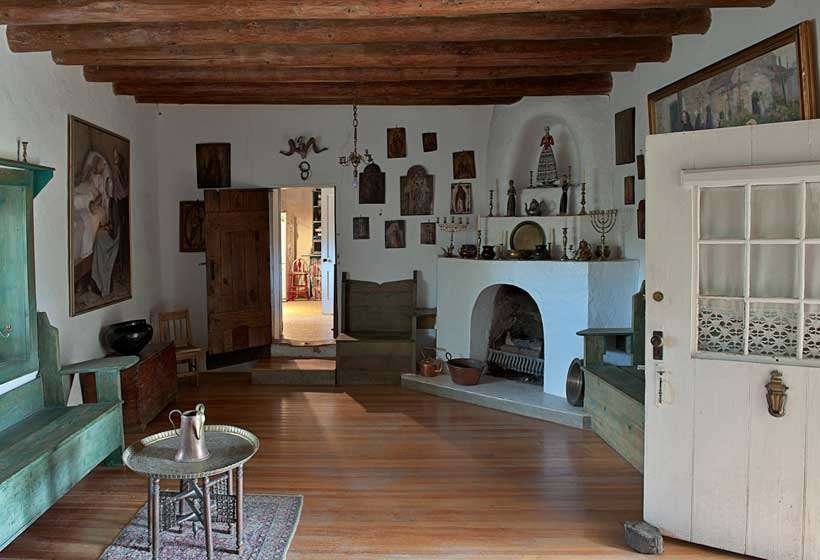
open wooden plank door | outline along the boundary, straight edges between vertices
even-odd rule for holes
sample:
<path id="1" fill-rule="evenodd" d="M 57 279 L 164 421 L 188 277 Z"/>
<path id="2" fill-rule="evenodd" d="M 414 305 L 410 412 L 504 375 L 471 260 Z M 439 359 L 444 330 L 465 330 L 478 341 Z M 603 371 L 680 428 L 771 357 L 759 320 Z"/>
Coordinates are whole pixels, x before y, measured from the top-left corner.
<path id="1" fill-rule="evenodd" d="M 205 194 L 206 222 L 206 247 L 208 299 L 208 355 L 217 355 L 271 345 L 272 336 L 271 328 L 272 320 L 270 278 L 270 192 L 265 190 L 208 190 Z"/>

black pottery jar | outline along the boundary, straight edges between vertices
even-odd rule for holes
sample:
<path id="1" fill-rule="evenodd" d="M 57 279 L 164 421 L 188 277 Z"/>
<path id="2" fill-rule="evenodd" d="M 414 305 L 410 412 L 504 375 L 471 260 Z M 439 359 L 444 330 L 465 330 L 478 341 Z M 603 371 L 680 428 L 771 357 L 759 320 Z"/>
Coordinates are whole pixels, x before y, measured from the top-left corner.
<path id="1" fill-rule="evenodd" d="M 484 245 L 482 249 L 481 258 L 484 260 L 494 260 L 496 256 L 494 246 L 490 245 Z"/>
<path id="2" fill-rule="evenodd" d="M 123 355 L 137 355 L 151 340 L 153 336 L 153 328 L 146 320 L 140 319 L 117 323 L 109 326 L 106 338 L 108 345 L 117 353 Z"/>

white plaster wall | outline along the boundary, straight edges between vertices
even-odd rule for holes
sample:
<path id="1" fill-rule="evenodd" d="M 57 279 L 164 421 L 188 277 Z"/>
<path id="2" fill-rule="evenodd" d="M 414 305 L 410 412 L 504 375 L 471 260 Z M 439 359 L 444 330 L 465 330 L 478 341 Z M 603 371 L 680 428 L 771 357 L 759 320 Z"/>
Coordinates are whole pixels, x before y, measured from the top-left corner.
<path id="1" fill-rule="evenodd" d="M 563 396 L 567 369 L 571 361 L 583 355 L 583 340 L 575 333 L 589 327 L 628 327 L 631 323 L 631 288 L 637 277 L 638 263 L 634 261 L 607 262 L 469 261 L 458 259 L 440 259 L 438 270 L 438 339 L 437 346 L 455 356 L 485 359 L 486 343 L 472 344 L 471 337 L 485 338 L 487 334 L 490 299 L 480 296 L 489 288 L 502 284 L 513 285 L 526 291 L 538 305 L 543 324 L 545 370 L 543 392 Z M 473 313 L 478 313 L 477 321 L 473 321 Z"/>
<path id="2" fill-rule="evenodd" d="M 11 54 L 7 45 L 4 26 L 0 27 L 0 157 L 15 159 L 17 137 L 29 141 L 29 161 L 56 168 L 54 179 L 34 201 L 35 262 L 38 309 L 48 313 L 51 323 L 59 329 L 61 340 L 61 359 L 65 363 L 98 357 L 102 352 L 98 337 L 101 327 L 114 322 L 135 318 L 147 318 L 161 291 L 157 213 L 157 168 L 155 162 L 155 113 L 152 107 L 134 105 L 133 99 L 113 96 L 110 85 L 86 84 L 80 69 L 56 66 L 48 54 Z M 72 114 L 129 138 L 131 142 L 131 227 L 133 280 L 131 300 L 69 319 L 67 161 L 67 138 L 68 114 Z"/>
<path id="3" fill-rule="evenodd" d="M 675 37 L 671 60 L 666 63 L 640 64 L 634 73 L 615 73 L 612 99 L 612 113 L 631 107 L 636 107 L 636 145 L 638 153 L 644 147 L 648 129 L 647 96 L 654 91 L 805 20 L 820 19 L 820 0 L 777 0 L 773 6 L 766 9 L 712 9 L 713 21 L 711 29 L 705 36 L 693 36 Z M 625 236 L 626 257 L 641 259 L 641 277 L 644 277 L 645 241 L 637 239 L 636 213 L 637 205 L 623 207 L 622 187 L 624 176 L 637 175 L 635 164 L 614 166 L 613 183 L 617 194 L 615 200 L 623 216 L 622 223 L 626 225 Z M 645 198 L 645 181 L 636 181 L 636 202 Z M 611 116 L 608 126 L 613 127 Z"/>
<path id="4" fill-rule="evenodd" d="M 240 107 L 162 106 L 158 124 L 160 236 L 164 239 L 176 239 L 179 201 L 201 199 L 203 194 L 196 189 L 194 145 L 199 142 L 225 141 L 232 143 L 233 186 L 268 187 L 306 184 L 299 178 L 298 157 L 282 157 L 278 151 L 286 147 L 288 138 L 300 135 L 318 136 L 320 145 L 330 150 L 308 157 L 314 173 L 307 184 L 337 184 L 337 221 L 339 272 L 349 272 L 353 278 L 384 281 L 410 277 L 413 270 L 421 270 L 420 305 L 432 307 L 436 301 L 436 262 L 441 246 L 448 244 L 448 237 L 439 232 L 437 246 L 419 245 L 419 224 L 428 217 L 399 216 L 399 179 L 411 165 L 422 164 L 436 177 L 435 215 L 449 215 L 449 192 L 452 176 L 452 152 L 463 150 L 475 150 L 478 177 L 472 181 L 476 213 L 487 214 L 487 190 L 495 184 L 495 178 L 515 177 L 521 185 L 537 162 L 539 143 L 545 121 L 551 123 L 559 142 L 559 158 L 572 161 L 578 170 L 582 161 L 595 162 L 596 178 L 603 183 L 612 159 L 609 104 L 606 97 L 530 98 L 510 107 L 360 107 L 359 149 L 368 148 L 386 175 L 386 205 L 359 205 L 357 192 L 351 187 L 352 170 L 338 166 L 337 157 L 352 151 L 351 107 Z M 196 339 L 206 341 L 206 287 L 202 254 L 180 254 L 174 242 L 161 246 L 163 305 L 190 307 Z M 407 220 L 407 248 L 397 250 L 384 250 L 383 221 L 391 219 Z M 408 158 L 386 159 L 386 128 L 403 126 L 407 130 Z M 352 241 L 352 217 L 370 216 L 371 240 Z M 422 152 L 421 133 L 437 132 L 439 150 L 428 153 Z M 455 245 L 474 241 L 475 231 L 456 236 Z M 527 152 L 516 152 L 516 146 L 527 145 Z"/>

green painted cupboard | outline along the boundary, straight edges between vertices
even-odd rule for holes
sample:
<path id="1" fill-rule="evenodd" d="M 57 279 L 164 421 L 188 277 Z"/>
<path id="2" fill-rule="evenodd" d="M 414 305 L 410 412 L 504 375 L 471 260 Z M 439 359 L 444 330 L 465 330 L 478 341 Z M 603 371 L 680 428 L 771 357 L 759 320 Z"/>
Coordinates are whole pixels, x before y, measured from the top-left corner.
<path id="1" fill-rule="evenodd" d="M 79 481 L 100 463 L 120 464 L 123 445 L 123 427 L 120 382 L 120 371 L 136 363 L 138 359 L 132 356 L 100 359 L 64 367 L 60 366 L 59 333 L 49 322 L 44 313 L 37 313 L 34 268 L 33 199 L 53 176 L 53 169 L 0 159 L 0 551 L 6 546 Z M 99 403 L 67 407 L 71 376 L 86 372 L 95 374 Z"/>

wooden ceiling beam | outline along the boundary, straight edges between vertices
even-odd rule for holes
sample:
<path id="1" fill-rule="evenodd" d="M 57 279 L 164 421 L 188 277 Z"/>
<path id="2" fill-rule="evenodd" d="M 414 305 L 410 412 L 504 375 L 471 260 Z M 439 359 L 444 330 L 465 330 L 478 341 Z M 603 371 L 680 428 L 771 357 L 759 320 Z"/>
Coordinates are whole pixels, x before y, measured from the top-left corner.
<path id="1" fill-rule="evenodd" d="M 231 2 L 194 0 L 0 0 L 0 24 L 59 24 L 211 21 L 283 19 L 351 19 L 409 17 L 458 17 L 506 13 L 605 10 L 612 9 L 632 9 L 636 10 L 696 7 L 700 8 L 765 7 L 772 5 L 775 0 L 458 0 L 427 0 L 423 1 L 391 0 L 239 0 Z"/>
<path id="2" fill-rule="evenodd" d="M 563 66 L 529 66 L 401 68 L 360 68 L 268 67 L 225 67 L 191 68 L 167 66 L 148 67 L 84 66 L 85 79 L 90 82 L 171 82 L 264 83 L 287 82 L 319 83 L 328 82 L 395 82 L 449 80 L 481 80 L 526 78 L 619 72 L 629 72 L 635 69 L 635 64 L 613 64 L 609 65 Z"/>
<path id="3" fill-rule="evenodd" d="M 532 78 L 503 80 L 399 82 L 343 83 L 255 83 L 251 84 L 199 83 L 118 82 L 113 85 L 114 92 L 119 95 L 154 96 L 188 96 L 195 95 L 238 96 L 272 96 L 298 99 L 316 97 L 324 99 L 338 97 L 351 98 L 355 96 L 381 98 L 407 97 L 434 98 L 495 98 L 513 96 L 583 95 L 604 95 L 611 92 L 613 77 L 609 74 L 589 74 L 554 78 Z"/>
<path id="4" fill-rule="evenodd" d="M 703 34 L 710 28 L 711 16 L 709 9 L 671 9 L 667 10 L 571 12 L 512 14 L 450 18 L 421 18 L 354 20 L 285 20 L 157 23 L 137 24 L 120 23 L 112 24 L 50 25 L 10 26 L 7 30 L 8 45 L 13 52 L 163 47 L 167 46 L 240 44 L 244 45 L 454 42 L 502 40 L 537 40 L 587 38 L 609 38 L 639 36 L 668 36 L 682 34 Z"/>
<path id="5" fill-rule="evenodd" d="M 406 43 L 394 44 L 237 46 L 176 47 L 120 49 L 114 50 L 101 49 L 52 52 L 55 63 L 68 65 L 169 66 L 200 67 L 249 66 L 343 67 L 472 67 L 530 65 L 539 66 L 565 66 L 615 64 L 629 64 L 667 61 L 671 55 L 672 41 L 668 36 L 612 39 L 579 39 L 560 41 L 506 41 L 455 43 L 418 43 L 409 48 Z"/>
<path id="6" fill-rule="evenodd" d="M 227 96 L 204 95 L 200 96 L 135 96 L 136 103 L 156 104 L 172 104 L 187 105 L 191 104 L 214 105 L 290 105 L 301 106 L 305 105 L 348 106 L 353 103 L 353 99 L 340 97 L 330 98 L 308 98 L 298 99 L 290 97 L 283 98 L 271 95 L 263 96 Z M 487 105 L 509 105 L 520 101 L 522 97 L 480 98 L 437 98 L 433 97 L 423 98 L 419 97 L 409 98 L 402 97 L 382 98 L 363 97 L 356 100 L 359 106 L 464 106 Z"/>

